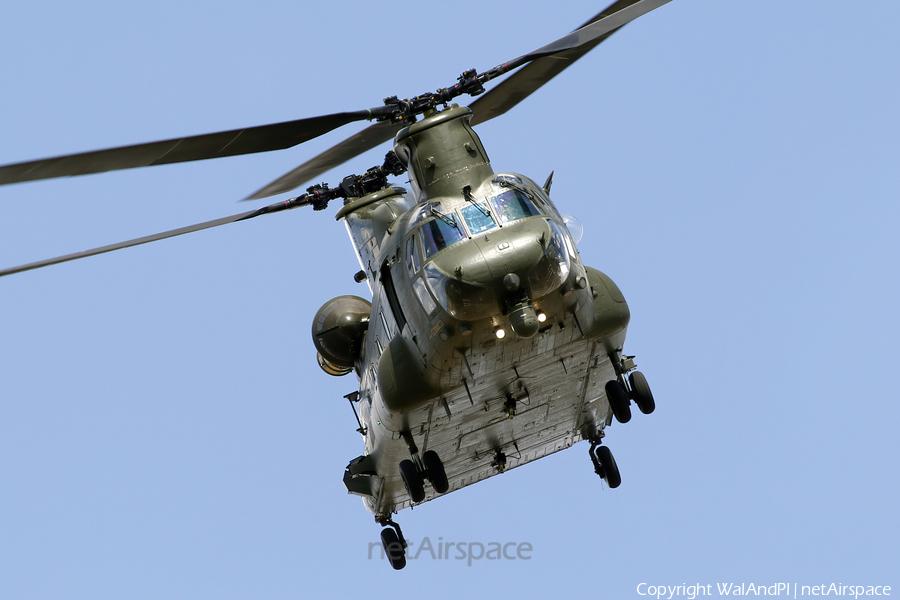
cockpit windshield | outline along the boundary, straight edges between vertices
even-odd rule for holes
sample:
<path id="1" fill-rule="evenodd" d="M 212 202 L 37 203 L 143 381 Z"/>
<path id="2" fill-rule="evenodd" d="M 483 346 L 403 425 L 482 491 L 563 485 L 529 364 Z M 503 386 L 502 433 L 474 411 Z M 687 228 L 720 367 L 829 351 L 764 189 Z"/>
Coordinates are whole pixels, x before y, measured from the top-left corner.
<path id="1" fill-rule="evenodd" d="M 532 201 L 521 191 L 517 189 L 513 189 L 504 192 L 492 198 L 492 203 L 499 217 L 501 223 L 507 223 L 527 217 L 541 214 Z"/>
<path id="2" fill-rule="evenodd" d="M 439 217 L 425 223 L 421 229 L 423 242 L 426 258 L 429 258 L 444 248 L 463 240 L 465 236 L 460 229 L 460 226 L 452 216 L 443 216 L 443 218 Z"/>
<path id="3" fill-rule="evenodd" d="M 512 222 L 529 217 L 543 214 L 532 199 L 521 189 L 507 189 L 490 199 L 490 202 L 476 200 L 468 193 L 466 205 L 444 210 L 440 202 L 428 202 L 416 208 L 411 215 L 407 225 L 410 230 L 421 231 L 425 260 L 429 259 L 443 249 L 467 238 L 467 235 L 475 236 Z"/>
<path id="4" fill-rule="evenodd" d="M 467 225 L 469 230 L 473 236 L 498 227 L 486 206 L 479 204 L 473 202 L 461 208 L 460 211 Z"/>

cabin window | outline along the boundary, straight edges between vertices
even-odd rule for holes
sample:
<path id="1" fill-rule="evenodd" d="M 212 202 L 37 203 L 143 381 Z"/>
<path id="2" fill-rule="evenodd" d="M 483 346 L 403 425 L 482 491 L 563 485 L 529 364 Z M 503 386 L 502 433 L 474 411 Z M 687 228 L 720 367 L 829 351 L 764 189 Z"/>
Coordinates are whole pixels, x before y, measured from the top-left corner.
<path id="1" fill-rule="evenodd" d="M 384 315 L 384 311 L 379 311 L 380 318 L 386 338 L 389 340 L 392 338 L 392 335 Z"/>
<path id="2" fill-rule="evenodd" d="M 541 214 L 532 201 L 521 191 L 517 189 L 513 189 L 504 192 L 492 198 L 492 202 L 502 224 L 507 223 L 524 218 Z"/>
<path id="3" fill-rule="evenodd" d="M 454 244 L 465 239 L 465 235 L 461 232 L 458 224 L 452 216 L 441 215 L 441 216 L 425 223 L 421 228 L 425 253 L 425 257 L 429 258 L 444 248 Z"/>
<path id="4" fill-rule="evenodd" d="M 471 234 L 474 236 L 486 231 L 496 228 L 497 224 L 485 205 L 473 202 L 461 208 L 460 211 Z"/>
<path id="5" fill-rule="evenodd" d="M 385 260 L 380 270 L 382 289 L 386 298 L 397 327 L 398 333 L 402 333 L 407 322 L 400 303 L 395 287 L 389 264 Z"/>

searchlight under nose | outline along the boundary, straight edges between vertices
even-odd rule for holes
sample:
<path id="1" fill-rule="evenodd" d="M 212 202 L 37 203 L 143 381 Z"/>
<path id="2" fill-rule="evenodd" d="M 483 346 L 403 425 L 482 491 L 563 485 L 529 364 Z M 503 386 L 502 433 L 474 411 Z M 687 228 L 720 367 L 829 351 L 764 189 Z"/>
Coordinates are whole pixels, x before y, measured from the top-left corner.
<path id="1" fill-rule="evenodd" d="M 521 338 L 532 338 L 538 331 L 540 324 L 532 303 L 527 294 L 521 293 L 521 279 L 514 273 L 509 273 L 503 277 L 503 284 L 508 293 L 507 302 L 512 304 L 508 314 L 508 318 L 513 329 Z"/>

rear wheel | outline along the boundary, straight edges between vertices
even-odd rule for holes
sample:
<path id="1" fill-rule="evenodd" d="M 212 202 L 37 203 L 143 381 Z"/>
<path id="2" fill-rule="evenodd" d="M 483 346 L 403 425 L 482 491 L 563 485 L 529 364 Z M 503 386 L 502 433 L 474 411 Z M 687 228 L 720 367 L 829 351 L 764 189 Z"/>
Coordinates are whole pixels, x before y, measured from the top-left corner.
<path id="1" fill-rule="evenodd" d="M 606 393 L 609 404 L 617 420 L 621 423 L 627 423 L 631 417 L 630 401 L 624 388 L 618 380 L 611 380 L 606 383 L 605 388 Z"/>
<path id="2" fill-rule="evenodd" d="M 629 381 L 632 391 L 632 397 L 640 410 L 644 414 L 651 414 L 655 409 L 655 402 L 652 393 L 644 375 L 640 371 L 635 371 L 629 375 Z"/>
<path id="3" fill-rule="evenodd" d="M 385 527 L 381 532 L 382 543 L 387 557 L 391 565 L 395 570 L 399 570 L 405 567 L 406 563 L 405 549 L 396 531 L 391 527 Z"/>
<path id="4" fill-rule="evenodd" d="M 425 497 L 424 483 L 422 475 L 418 471 L 414 463 L 410 460 L 403 460 L 400 464 L 400 471 L 401 477 L 412 502 L 417 503 L 423 501 Z"/>
<path id="5" fill-rule="evenodd" d="M 621 477 L 615 460 L 609 448 L 605 446 L 599 446 L 596 450 L 596 458 L 602 467 L 606 481 L 610 488 L 617 488 L 621 483 Z"/>

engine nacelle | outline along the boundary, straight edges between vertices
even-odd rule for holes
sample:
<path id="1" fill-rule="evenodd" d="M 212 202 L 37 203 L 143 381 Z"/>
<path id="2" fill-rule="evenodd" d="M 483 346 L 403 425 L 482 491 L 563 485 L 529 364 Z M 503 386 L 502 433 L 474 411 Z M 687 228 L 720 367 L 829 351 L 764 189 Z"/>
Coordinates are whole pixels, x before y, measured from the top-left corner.
<path id="1" fill-rule="evenodd" d="M 324 304 L 316 314 L 312 326 L 313 342 L 318 352 L 317 358 L 320 367 L 328 374 L 338 376 L 350 373 L 361 354 L 364 337 L 368 327 L 371 310 L 371 303 L 357 296 L 347 295 L 337 297 Z"/>

